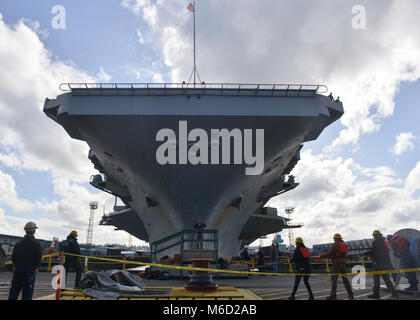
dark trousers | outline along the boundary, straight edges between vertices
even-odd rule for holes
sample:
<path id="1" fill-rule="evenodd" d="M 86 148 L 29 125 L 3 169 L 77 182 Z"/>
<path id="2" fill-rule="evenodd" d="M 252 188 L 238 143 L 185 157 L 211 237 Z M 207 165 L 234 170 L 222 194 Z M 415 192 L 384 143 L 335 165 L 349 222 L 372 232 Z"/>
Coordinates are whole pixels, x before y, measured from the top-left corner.
<path id="1" fill-rule="evenodd" d="M 303 281 L 307 289 L 310 296 L 314 296 L 313 295 L 310 284 L 309 283 L 309 275 L 299 275 L 299 274 L 295 276 L 295 280 L 293 290 L 291 295 L 294 296 L 296 293 L 298 289 L 301 280 L 303 277 Z M 304 269 L 296 268 L 296 273 L 307 274 L 311 273 L 310 272 L 310 269 Z"/>
<path id="2" fill-rule="evenodd" d="M 403 270 L 404 269 L 416 268 L 416 262 L 414 257 L 407 249 L 407 252 L 404 252 L 401 256 L 400 266 Z M 410 288 L 417 288 L 417 282 L 416 273 L 414 272 L 408 272 L 404 274 L 409 282 Z"/>
<path id="3" fill-rule="evenodd" d="M 264 263 L 264 261 L 260 259 L 258 259 L 257 266 L 259 270 L 259 272 L 265 272 Z"/>
<path id="4" fill-rule="evenodd" d="M 331 297 L 336 297 L 337 287 L 339 274 L 342 274 L 342 280 L 349 297 L 353 297 L 353 294 L 350 283 L 348 279 L 344 274 L 346 273 L 346 264 L 344 263 L 333 263 L 332 272 L 333 274 L 337 274 L 331 276 L 332 283 L 331 290 Z"/>
<path id="5" fill-rule="evenodd" d="M 82 268 L 81 264 L 77 261 L 71 261 L 67 262 L 67 260 L 65 264 L 64 262 L 64 266 L 66 273 L 66 286 L 67 284 L 67 278 L 68 274 L 72 269 L 75 270 L 76 274 L 75 282 L 74 286 L 77 287 L 81 286 L 80 285 L 81 276 L 82 272 Z"/>
<path id="6" fill-rule="evenodd" d="M 203 234 L 200 232 L 196 233 L 195 234 L 195 249 L 203 249 Z"/>
<path id="7" fill-rule="evenodd" d="M 19 295 L 22 290 L 22 300 L 32 300 L 34 290 L 36 274 L 31 267 L 23 266 L 25 267 L 16 267 L 13 275 L 11 288 L 10 289 L 8 300 L 18 300 Z"/>
<path id="8" fill-rule="evenodd" d="M 379 296 L 380 288 L 380 279 L 381 275 L 384 281 L 387 288 L 392 294 L 393 295 L 397 295 L 397 293 L 390 279 L 390 278 L 389 274 L 375 274 L 373 275 L 374 283 L 373 290 L 373 294 Z M 381 271 L 393 269 L 391 267 L 378 265 L 374 265 L 374 271 Z"/>

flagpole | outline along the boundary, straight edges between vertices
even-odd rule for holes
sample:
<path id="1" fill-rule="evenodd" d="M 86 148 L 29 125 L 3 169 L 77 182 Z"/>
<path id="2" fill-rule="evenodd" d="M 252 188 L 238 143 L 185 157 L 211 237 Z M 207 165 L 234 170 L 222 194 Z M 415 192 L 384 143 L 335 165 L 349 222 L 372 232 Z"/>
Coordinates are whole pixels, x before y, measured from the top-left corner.
<path id="1" fill-rule="evenodd" d="M 194 77 L 194 87 L 195 89 L 196 79 L 196 44 L 195 27 L 195 13 L 196 9 L 195 4 L 195 0 L 193 3 L 194 8 L 193 17 L 194 32 L 193 30 L 194 44 Z"/>

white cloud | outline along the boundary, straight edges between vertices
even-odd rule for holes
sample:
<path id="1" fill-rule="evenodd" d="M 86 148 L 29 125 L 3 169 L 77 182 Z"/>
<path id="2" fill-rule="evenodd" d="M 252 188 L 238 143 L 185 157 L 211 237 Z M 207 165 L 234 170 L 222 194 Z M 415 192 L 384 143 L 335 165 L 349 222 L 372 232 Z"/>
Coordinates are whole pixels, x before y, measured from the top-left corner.
<path id="1" fill-rule="evenodd" d="M 124 0 L 121 2 L 121 6 L 133 12 L 136 16 L 140 16 L 142 14 L 143 19 L 148 23 L 153 26 L 157 24 L 158 15 L 157 14 L 157 9 L 156 5 L 151 2 L 153 1 L 147 0 Z"/>
<path id="2" fill-rule="evenodd" d="M 394 98 L 402 81 L 414 81 L 420 78 L 420 29 L 411 27 L 417 24 L 420 3 L 416 0 L 399 1 L 391 0 L 381 1 L 365 0 L 360 3 L 366 7 L 367 17 L 367 27 L 364 31 L 352 29 L 352 4 L 340 1 L 319 0 L 315 3 L 300 4 L 295 1 L 268 1 L 261 2 L 249 0 L 231 1 L 216 0 L 197 3 L 197 64 L 202 80 L 209 82 L 274 83 L 326 83 L 336 96 L 340 96 L 346 112 L 340 121 L 345 127 L 326 152 L 338 152 L 344 144 L 357 144 L 361 134 L 379 131 L 381 124 L 381 119 L 392 116 L 395 108 Z M 192 15 L 186 8 L 186 2 L 165 1 L 158 6 L 157 15 L 158 25 L 147 20 L 149 29 L 143 31 L 150 34 L 149 39 L 154 39 L 151 45 L 170 69 L 170 75 L 173 82 L 187 80 L 192 70 Z M 125 1 L 122 6 L 131 4 L 131 9 L 139 16 L 144 7 L 151 5 L 149 1 Z"/>
<path id="3" fill-rule="evenodd" d="M 49 33 L 47 29 L 41 29 L 40 26 L 41 28 L 39 21 L 33 21 L 29 19 L 25 19 L 20 20 L 28 26 L 40 36 L 44 38 L 45 39 L 49 37 Z"/>
<path id="4" fill-rule="evenodd" d="M 13 153 L 9 153 L 5 154 L 0 153 L 0 162 L 4 165 L 15 170 L 20 171 L 23 165 L 17 155 Z"/>
<path id="5" fill-rule="evenodd" d="M 415 191 L 420 190 L 420 183 L 419 185 L 420 177 L 420 162 L 418 162 L 415 167 L 415 168 L 411 170 L 406 180 L 405 181 L 405 190 L 406 188 L 408 194 L 413 194 Z"/>
<path id="6" fill-rule="evenodd" d="M 144 44 L 144 39 L 142 34 L 140 30 L 138 29 L 136 29 L 138 40 L 140 44 Z"/>
<path id="7" fill-rule="evenodd" d="M 106 81 L 109 76 L 102 67 L 96 79 L 90 76 L 70 62 L 66 63 L 52 58 L 53 54 L 45 48 L 37 33 L 22 20 L 12 27 L 7 25 L 0 14 L 0 43 L 8 43 L 0 47 L 0 145 L 0 162 L 6 166 L 19 171 L 35 170 L 45 172 L 45 178 L 51 175 L 55 194 L 59 196 L 59 200 L 50 202 L 42 200 L 32 202 L 19 196 L 17 187 L 13 177 L 0 171 L 0 205 L 6 205 L 19 214 L 19 218 L 8 215 L 4 208 L 0 209 L 0 228 L 3 233 L 21 235 L 15 230 L 22 230 L 24 223 L 33 219 L 33 210 L 42 212 L 47 216 L 36 221 L 40 227 L 37 233 L 38 237 L 50 239 L 54 236 L 64 237 L 73 229 L 80 229 L 81 241 L 85 241 L 89 213 L 88 204 L 91 199 L 99 199 L 101 204 L 106 203 L 107 213 L 112 209 L 113 200 L 106 193 L 98 195 L 92 193 L 83 186 L 95 170 L 87 158 L 88 148 L 87 143 L 71 139 L 62 127 L 47 117 L 42 111 L 44 101 L 46 97 L 52 98 L 61 93 L 58 89 L 59 84 L 65 82 L 94 82 L 99 78 Z M 125 232 L 110 232 L 111 227 L 100 227 L 95 224 L 94 241 L 100 243 L 111 241 L 124 243 L 129 238 Z M 96 217 L 98 222 L 103 213 L 98 212 Z"/>
<path id="8" fill-rule="evenodd" d="M 147 83 L 145 82 L 162 83 L 164 82 L 163 78 L 163 74 L 159 71 L 159 64 L 152 62 L 154 63 L 151 63 L 152 68 L 138 68 L 131 66 L 127 66 L 125 67 L 127 75 L 132 76 L 133 76 L 138 80 L 136 81 Z"/>
<path id="9" fill-rule="evenodd" d="M 86 159 L 88 150 L 87 143 L 70 139 L 62 127 L 48 118 L 42 111 L 44 101 L 46 97 L 52 98 L 61 93 L 58 89 L 59 84 L 63 82 L 94 82 L 94 78 L 89 76 L 70 63 L 65 63 L 53 59 L 51 53 L 46 49 L 36 33 L 21 20 L 13 27 L 6 25 L 4 21 L 0 18 L 0 42 L 8 44 L 0 47 L 0 109 L 0 148 L 7 150 L 7 154 L 0 157 L 2 162 L 9 166 L 17 166 L 22 169 L 50 172 L 55 176 L 64 176 L 80 182 L 85 182 L 92 171 L 90 163 Z"/>
<path id="10" fill-rule="evenodd" d="M 351 159 L 338 158 L 331 160 L 324 155 L 314 155 L 309 151 L 305 151 L 292 173 L 298 177 L 301 184 L 297 188 L 271 200 L 268 205 L 280 208 L 295 206 L 294 218 L 296 222 L 304 222 L 304 227 L 294 231 L 295 236 L 303 236 L 306 243 L 311 244 L 331 242 L 332 235 L 338 232 L 347 240 L 361 239 L 370 237 L 372 230 L 379 229 L 385 234 L 393 233 L 404 228 L 418 228 L 420 221 L 418 210 L 420 206 L 420 199 L 414 192 L 419 189 L 418 182 L 420 178 L 420 162 L 413 168 L 405 179 L 399 179 L 389 167 L 371 168 L 365 168 Z"/>
<path id="11" fill-rule="evenodd" d="M 396 142 L 395 144 L 390 151 L 391 152 L 398 156 L 404 153 L 409 150 L 413 150 L 414 149 L 414 145 L 413 141 L 417 138 L 410 132 L 406 132 L 408 133 L 401 133 L 397 136 L 396 137 Z"/>
<path id="12" fill-rule="evenodd" d="M 24 212 L 29 211 L 34 209 L 35 205 L 28 200 L 19 198 L 18 194 L 16 190 L 16 184 L 13 178 L 9 175 L 1 171 L 0 172 L 0 204 L 3 203 L 7 205 L 12 208 L 16 212 Z"/>
<path id="13" fill-rule="evenodd" d="M 100 67 L 100 71 L 97 75 L 97 77 L 98 81 L 103 82 L 109 82 L 111 80 L 111 76 L 107 73 L 105 71 L 103 67 Z"/>

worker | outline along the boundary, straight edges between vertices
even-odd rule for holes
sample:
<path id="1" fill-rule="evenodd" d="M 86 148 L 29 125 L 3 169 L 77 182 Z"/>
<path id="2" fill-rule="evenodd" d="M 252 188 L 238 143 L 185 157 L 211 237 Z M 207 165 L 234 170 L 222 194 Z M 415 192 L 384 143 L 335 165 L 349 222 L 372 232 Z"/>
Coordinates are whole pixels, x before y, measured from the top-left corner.
<path id="1" fill-rule="evenodd" d="M 273 272 L 276 273 L 278 272 L 278 262 L 279 250 L 276 242 L 273 242 L 271 246 L 271 250 L 270 254 L 273 266 Z"/>
<path id="2" fill-rule="evenodd" d="M 205 229 L 207 227 L 202 218 L 199 218 L 195 224 L 194 224 L 193 228 L 201 231 L 199 231 L 195 233 L 196 243 L 196 249 L 202 249 L 203 247 L 203 234 L 201 230 Z"/>
<path id="3" fill-rule="evenodd" d="M 264 267 L 265 253 L 261 246 L 259 246 L 259 249 L 257 253 L 257 264 L 260 272 L 264 272 Z"/>
<path id="4" fill-rule="evenodd" d="M 389 235 L 387 238 L 389 241 L 390 245 L 393 250 L 394 255 L 400 258 L 400 266 L 398 266 L 402 269 L 407 269 L 416 268 L 416 262 L 414 257 L 410 250 L 410 243 L 405 237 L 398 235 L 393 236 Z M 415 272 L 406 272 L 406 277 L 409 283 L 409 287 L 404 290 L 408 291 L 418 291 L 417 281 Z"/>
<path id="5" fill-rule="evenodd" d="M 302 277 L 309 294 L 309 300 L 315 300 L 309 283 L 309 279 L 311 271 L 310 262 L 309 260 L 310 256 L 309 250 L 305 246 L 302 237 L 297 237 L 295 241 L 296 247 L 292 256 L 289 262 L 295 264 L 295 270 L 296 272 L 294 286 L 291 295 L 288 299 L 291 300 L 295 300 L 295 295 L 299 286 Z"/>
<path id="6" fill-rule="evenodd" d="M 6 258 L 7 258 L 6 254 L 1 245 L 0 246 L 0 272 L 1 272 L 5 270 L 5 266 Z"/>
<path id="7" fill-rule="evenodd" d="M 38 228 L 34 222 L 31 221 L 25 224 L 24 229 L 26 234 L 23 239 L 16 243 L 13 250 L 12 259 L 14 270 L 11 286 L 8 299 L 11 300 L 17 300 L 21 291 L 22 291 L 22 300 L 32 300 L 34 289 L 36 276 L 36 272 L 40 265 L 42 257 L 42 251 L 40 243 L 34 237 L 36 229 Z"/>
<path id="8" fill-rule="evenodd" d="M 374 240 L 371 246 L 371 250 L 363 254 L 366 256 L 371 256 L 373 263 L 373 271 L 378 271 L 391 270 L 392 268 L 391 259 L 390 261 L 389 253 L 392 249 L 390 245 L 382 235 L 382 233 L 378 230 L 374 230 L 372 234 Z M 373 277 L 374 279 L 373 294 L 369 295 L 368 298 L 375 299 L 380 299 L 380 277 L 381 275 L 388 289 L 392 293 L 392 297 L 398 298 L 399 296 L 394 287 L 390 279 L 389 274 L 374 274 Z"/>
<path id="9" fill-rule="evenodd" d="M 240 254 L 242 259 L 246 261 L 249 261 L 250 259 L 249 253 L 248 250 L 248 246 L 245 246 L 243 250 L 242 250 Z"/>
<path id="10" fill-rule="evenodd" d="M 64 266 L 66 273 L 66 284 L 67 282 L 67 276 L 71 269 L 75 269 L 76 275 L 74 287 L 79 289 L 80 285 L 80 281 L 82 272 L 82 267 L 80 261 L 80 257 L 71 255 L 65 255 L 65 261 Z M 65 253 L 80 255 L 80 248 L 77 239 L 78 235 L 77 231 L 73 230 L 67 237 L 67 239 L 63 242 L 62 246 Z"/>
<path id="11" fill-rule="evenodd" d="M 351 300 L 353 299 L 353 294 L 351 286 L 349 281 L 346 275 L 346 260 L 345 258 L 348 252 L 348 247 L 344 242 L 341 235 L 338 233 L 333 236 L 334 243 L 326 254 L 319 256 L 318 255 L 318 259 L 327 258 L 331 259 L 332 263 L 333 263 L 331 279 L 332 281 L 331 293 L 329 297 L 326 298 L 329 300 L 335 300 L 337 299 L 336 295 L 338 278 L 338 274 L 341 274 L 342 280 L 348 295 L 348 299 Z"/>

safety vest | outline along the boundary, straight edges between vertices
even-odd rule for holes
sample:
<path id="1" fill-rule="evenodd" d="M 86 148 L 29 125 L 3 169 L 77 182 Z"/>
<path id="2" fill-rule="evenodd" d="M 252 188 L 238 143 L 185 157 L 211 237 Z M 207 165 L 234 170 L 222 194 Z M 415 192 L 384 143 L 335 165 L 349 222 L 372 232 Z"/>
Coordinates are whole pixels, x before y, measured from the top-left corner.
<path id="1" fill-rule="evenodd" d="M 343 242 L 338 242 L 338 245 L 340 253 L 344 254 L 345 256 L 348 253 L 348 249 L 347 245 Z"/>
<path id="2" fill-rule="evenodd" d="M 395 236 L 389 241 L 397 245 L 397 253 L 400 254 L 406 250 L 409 249 L 410 245 L 409 243 L 404 237 L 400 236 Z"/>
<path id="3" fill-rule="evenodd" d="M 300 250 L 304 258 L 310 258 L 310 252 L 309 252 L 308 248 L 304 247 L 300 247 Z"/>

